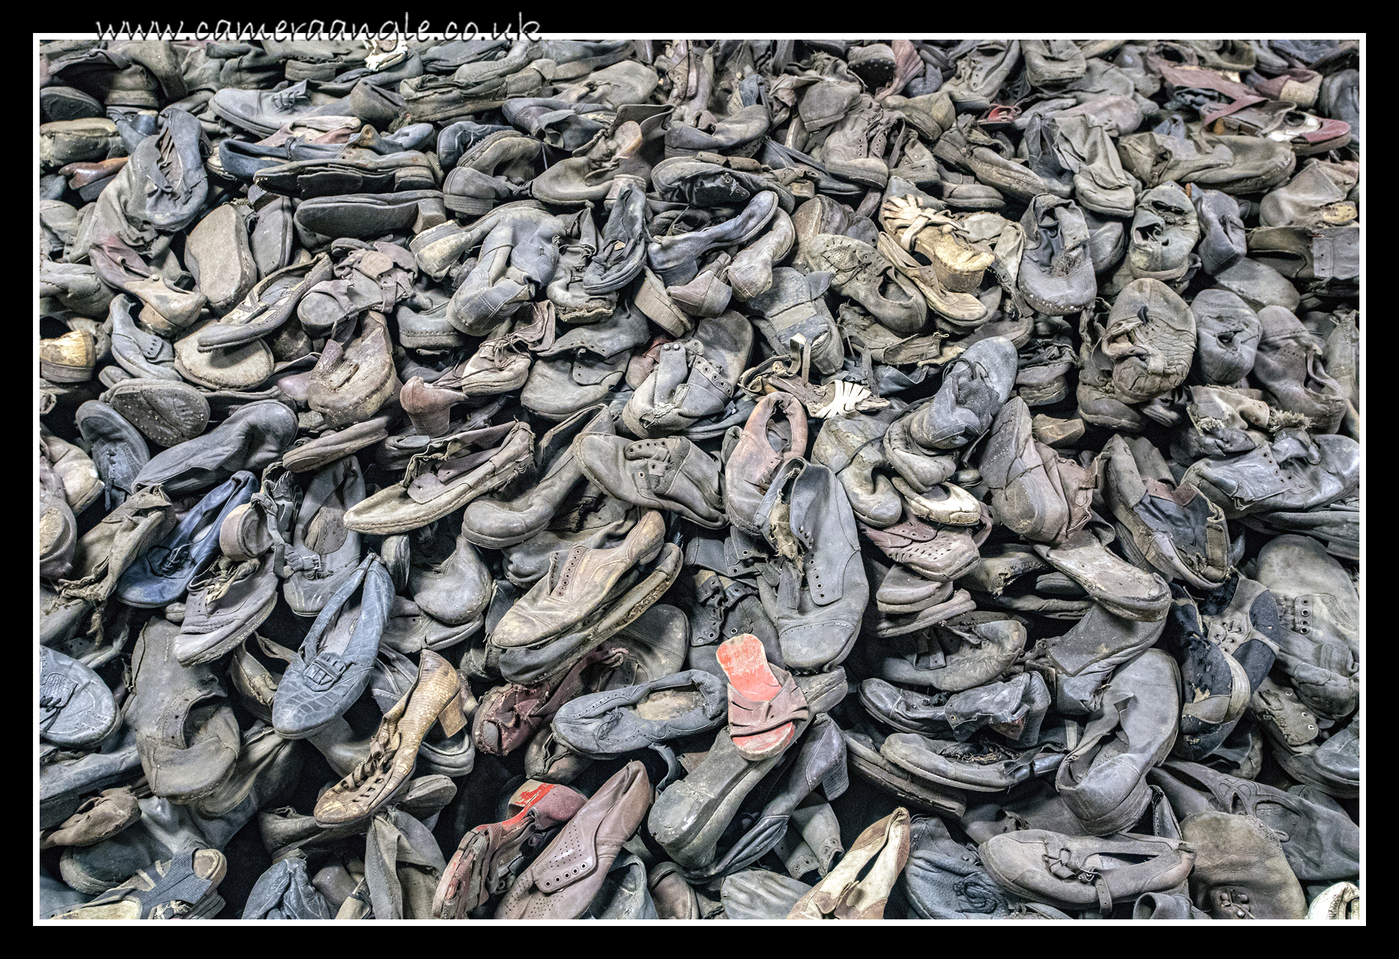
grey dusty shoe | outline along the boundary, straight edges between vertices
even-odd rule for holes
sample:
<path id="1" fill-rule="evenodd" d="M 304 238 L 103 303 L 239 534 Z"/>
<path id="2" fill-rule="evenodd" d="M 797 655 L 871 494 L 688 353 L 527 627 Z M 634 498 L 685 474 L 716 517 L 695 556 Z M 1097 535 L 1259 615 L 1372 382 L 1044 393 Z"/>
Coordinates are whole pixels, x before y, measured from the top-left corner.
<path id="1" fill-rule="evenodd" d="M 149 463 L 150 455 L 146 441 L 137 429 L 108 404 L 98 400 L 91 400 L 82 405 L 75 416 L 76 423 L 99 475 L 106 487 L 108 509 L 114 508 L 124 502 L 135 489 L 139 476 Z"/>
<path id="2" fill-rule="evenodd" d="M 753 343 L 753 327 L 744 316 L 729 310 L 715 318 L 701 321 L 690 339 L 665 344 L 661 349 L 655 368 L 627 402 L 621 418 L 627 429 L 636 437 L 647 438 L 678 433 L 702 419 L 723 411 L 733 396 L 740 375 L 747 366 Z"/>
<path id="3" fill-rule="evenodd" d="M 1025 245 L 1019 268 L 1018 291 L 1034 309 L 1052 315 L 1064 315 L 1087 309 L 1097 295 L 1097 286 L 1088 247 L 1089 232 L 1081 210 L 1071 202 L 1045 193 L 1032 199 L 1021 222 L 1025 235 Z"/>
<path id="4" fill-rule="evenodd" d="M 1306 900 L 1300 884 L 1290 869 L 1280 843 L 1268 825 L 1251 815 L 1240 815 L 1211 810 L 1188 817 L 1181 822 L 1182 835 L 1197 851 L 1196 865 L 1190 877 L 1190 888 L 1196 905 L 1209 912 L 1212 918 L 1224 920 L 1255 919 L 1300 919 L 1306 915 Z"/>
<path id="5" fill-rule="evenodd" d="M 56 650 L 40 646 L 40 692 L 39 735 L 45 741 L 67 747 L 83 747 L 98 743 L 116 728 L 119 717 L 111 692 L 96 673 L 83 663 Z"/>
<path id="6" fill-rule="evenodd" d="M 569 701 L 553 718 L 555 735 L 572 750 L 598 758 L 606 758 L 716 728 L 723 723 L 727 706 L 723 683 L 703 670 L 690 670 L 643 684 L 582 696 Z"/>
<path id="7" fill-rule="evenodd" d="M 1180 672 L 1171 657 L 1162 650 L 1150 650 L 1118 671 L 1103 690 L 1099 709 L 1089 720 L 1080 739 L 1059 767 L 1055 785 L 1066 805 L 1091 835 L 1108 835 L 1133 826 L 1151 802 L 1145 779 L 1147 771 L 1164 760 L 1176 740 L 1179 722 Z"/>
<path id="8" fill-rule="evenodd" d="M 325 898 L 312 885 L 307 873 L 306 861 L 302 858 L 290 857 L 279 861 L 259 877 L 250 893 L 241 918 L 269 920 L 282 919 L 331 919 L 331 911 Z"/>
<path id="9" fill-rule="evenodd" d="M 1165 625 L 1164 617 L 1151 622 L 1120 618 L 1097 603 L 1062 636 L 1041 640 L 1026 660 L 1026 666 L 1042 673 L 1055 699 L 1055 709 L 1065 715 L 1089 715 L 1096 707 L 1104 684 L 1115 669 L 1135 659 L 1157 642 Z"/>
<path id="10" fill-rule="evenodd" d="M 720 529 L 725 523 L 721 485 L 721 467 L 716 459 L 683 437 L 669 437 L 636 441 L 602 433 L 585 433 L 574 441 L 573 450 L 584 475 L 594 483 L 625 502 L 646 508 L 673 511 L 702 526 Z"/>
<path id="11" fill-rule="evenodd" d="M 277 401 L 268 400 L 249 404 L 240 408 L 212 431 L 157 455 L 142 467 L 136 481 L 142 484 L 161 484 L 171 497 L 200 491 L 216 486 L 240 470 L 259 472 L 289 448 L 296 432 L 296 417 L 289 407 Z"/>
<path id="12" fill-rule="evenodd" d="M 1196 847 L 1189 842 L 1127 833 L 1104 839 L 1068 836 L 1034 828 L 992 837 L 979 848 L 982 861 L 988 872 L 1004 888 L 1023 898 L 1069 909 L 1099 908 L 1105 917 L 1115 902 L 1133 899 L 1146 892 L 1168 890 L 1183 882 L 1196 861 Z"/>
<path id="13" fill-rule="evenodd" d="M 987 432 L 997 414 L 1006 402 L 1014 385 L 1018 359 L 1015 347 L 1007 338 L 993 337 L 975 343 L 944 369 L 943 383 L 931 402 L 911 415 L 909 433 L 916 444 L 926 453 L 961 448 Z"/>
<path id="14" fill-rule="evenodd" d="M 764 517 L 763 537 L 777 554 L 759 580 L 759 592 L 765 608 L 775 625 L 785 664 L 798 673 L 829 669 L 845 660 L 857 638 L 859 622 L 869 597 L 868 583 L 859 555 L 859 542 L 854 517 L 842 487 L 827 467 L 792 459 L 776 475 L 758 513 Z"/>

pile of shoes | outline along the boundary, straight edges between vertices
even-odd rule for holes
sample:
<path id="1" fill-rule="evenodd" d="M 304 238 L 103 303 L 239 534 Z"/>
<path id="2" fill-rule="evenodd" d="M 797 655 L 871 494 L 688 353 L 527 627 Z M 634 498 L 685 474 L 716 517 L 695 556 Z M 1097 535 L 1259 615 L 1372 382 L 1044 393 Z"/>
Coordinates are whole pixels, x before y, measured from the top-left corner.
<path id="1" fill-rule="evenodd" d="M 472 40 L 48 41 L 39 44 L 39 918 L 88 919 L 1241 919 L 1359 918 L 1360 758 L 1359 42 L 1333 40 L 561 40 L 481 37 Z"/>

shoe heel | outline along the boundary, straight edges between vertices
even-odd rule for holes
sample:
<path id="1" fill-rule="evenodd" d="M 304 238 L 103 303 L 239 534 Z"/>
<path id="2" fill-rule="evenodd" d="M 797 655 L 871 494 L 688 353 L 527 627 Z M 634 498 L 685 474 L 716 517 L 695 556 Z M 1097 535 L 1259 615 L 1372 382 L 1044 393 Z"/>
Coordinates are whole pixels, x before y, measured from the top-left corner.
<path id="1" fill-rule="evenodd" d="M 848 761 L 843 757 L 838 764 L 825 774 L 821 781 L 821 788 L 828 801 L 833 801 L 844 793 L 849 787 Z"/>
<path id="2" fill-rule="evenodd" d="M 444 707 L 437 717 L 437 721 L 446 736 L 451 737 L 467 726 L 471 714 L 476 704 L 465 682 L 460 684 L 457 694 Z"/>
<path id="3" fill-rule="evenodd" d="M 413 227 L 414 234 L 422 233 L 426 230 L 445 224 L 449 221 L 445 204 L 441 195 L 419 201 L 416 206 L 416 217 Z"/>

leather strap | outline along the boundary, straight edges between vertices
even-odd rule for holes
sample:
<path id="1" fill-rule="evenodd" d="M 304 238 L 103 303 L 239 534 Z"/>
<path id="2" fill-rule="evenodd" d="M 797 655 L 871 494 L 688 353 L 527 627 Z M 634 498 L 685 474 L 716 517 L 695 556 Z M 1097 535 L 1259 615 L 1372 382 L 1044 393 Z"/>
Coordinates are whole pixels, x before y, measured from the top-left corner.
<path id="1" fill-rule="evenodd" d="M 789 723 L 805 720 L 811 715 L 805 698 L 791 676 L 779 670 L 773 669 L 775 675 L 785 676 L 781 687 L 772 700 L 758 701 L 750 699 L 730 684 L 728 722 L 732 737 L 750 736 L 775 730 Z"/>

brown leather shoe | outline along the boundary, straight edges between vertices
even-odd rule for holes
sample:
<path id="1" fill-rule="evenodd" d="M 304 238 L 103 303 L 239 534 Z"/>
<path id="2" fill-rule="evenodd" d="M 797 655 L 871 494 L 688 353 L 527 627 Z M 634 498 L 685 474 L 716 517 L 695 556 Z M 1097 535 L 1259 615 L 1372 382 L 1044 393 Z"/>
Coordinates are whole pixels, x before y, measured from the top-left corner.
<path id="1" fill-rule="evenodd" d="M 636 831 L 652 800 L 651 786 L 643 764 L 634 760 L 608 780 L 569 822 L 544 852 L 521 874 L 496 911 L 496 919 L 564 920 L 577 918 L 585 912 L 602 885 L 623 843 Z"/>
<path id="2" fill-rule="evenodd" d="M 504 891 L 521 866 L 523 859 L 556 835 L 560 827 L 572 819 L 586 802 L 586 797 L 567 786 L 528 780 L 511 796 L 508 807 L 514 814 L 502 822 L 477 826 L 465 835 L 445 871 L 434 898 L 433 918 L 466 919 L 468 912 L 486 903 L 490 896 Z"/>

